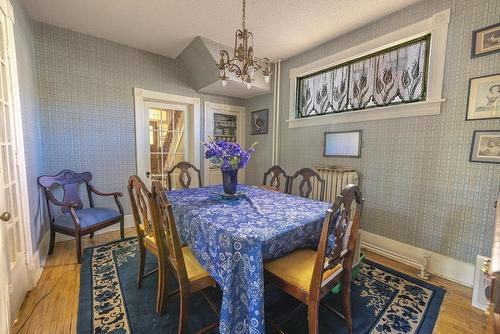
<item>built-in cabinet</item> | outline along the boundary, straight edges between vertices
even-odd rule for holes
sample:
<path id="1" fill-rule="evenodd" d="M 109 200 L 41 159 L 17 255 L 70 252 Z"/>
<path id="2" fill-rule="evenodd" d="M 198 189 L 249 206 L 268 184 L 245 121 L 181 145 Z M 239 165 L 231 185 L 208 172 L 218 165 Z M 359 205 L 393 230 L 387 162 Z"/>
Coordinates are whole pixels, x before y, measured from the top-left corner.
<path id="1" fill-rule="evenodd" d="M 212 138 L 219 140 L 225 140 L 229 142 L 234 142 L 239 144 L 245 148 L 245 122 L 246 116 L 244 107 L 213 103 L 209 102 L 205 102 L 205 142 Z M 220 169 L 212 164 L 208 160 L 204 160 L 204 185 L 213 185 L 222 184 L 222 177 Z M 240 170 L 238 174 L 238 183 L 244 183 L 244 170 Z"/>

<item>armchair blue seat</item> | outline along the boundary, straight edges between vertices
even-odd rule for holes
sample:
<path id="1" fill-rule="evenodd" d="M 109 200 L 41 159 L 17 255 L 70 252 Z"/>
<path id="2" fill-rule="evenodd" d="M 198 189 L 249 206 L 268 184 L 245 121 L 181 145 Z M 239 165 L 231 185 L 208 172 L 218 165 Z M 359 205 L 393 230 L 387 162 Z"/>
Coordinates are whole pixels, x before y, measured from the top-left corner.
<path id="1" fill-rule="evenodd" d="M 111 225 L 118 223 L 120 224 L 120 235 L 123 240 L 124 236 L 124 217 L 123 208 L 118 197 L 123 197 L 121 192 L 105 193 L 101 192 L 95 189 L 90 183 L 93 175 L 89 172 L 79 173 L 69 170 L 63 170 L 59 174 L 52 176 L 40 176 L 37 183 L 44 189 L 50 222 L 50 239 L 49 254 L 52 254 L 55 241 L 55 232 L 76 237 L 76 245 L 77 259 L 80 264 L 81 260 L 81 237 L 88 234 L 93 237 L 94 232 Z M 117 210 L 109 208 L 94 207 L 93 193 L 99 196 L 113 196 L 117 206 Z M 79 185 L 85 183 L 89 202 L 89 208 L 83 208 L 83 203 L 79 195 L 78 190 Z M 59 201 L 51 191 L 58 186 L 63 189 L 63 200 Z M 54 214 L 52 205 L 61 208 L 61 214 Z"/>

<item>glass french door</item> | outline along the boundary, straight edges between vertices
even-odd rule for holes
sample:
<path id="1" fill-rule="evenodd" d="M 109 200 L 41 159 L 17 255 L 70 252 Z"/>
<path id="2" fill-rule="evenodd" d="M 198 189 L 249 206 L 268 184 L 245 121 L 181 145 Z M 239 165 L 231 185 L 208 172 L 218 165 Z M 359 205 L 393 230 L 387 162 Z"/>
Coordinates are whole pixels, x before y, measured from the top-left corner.
<path id="1" fill-rule="evenodd" d="M 11 59 L 8 55 L 13 36 L 12 31 L 12 22 L 4 15 L 5 11 L 0 10 L 0 285 L 0 296 L 4 309 L 0 315 L 0 322 L 4 316 L 8 322 L 14 318 L 28 290 L 28 274 L 26 264 L 26 260 L 23 218 L 20 197 L 19 167 L 16 160 L 18 155 L 16 141 L 16 122 L 20 121 L 19 110 L 14 109 L 11 70 Z"/>
<path id="2" fill-rule="evenodd" d="M 187 111 L 187 107 L 183 105 L 168 104 L 152 102 L 147 102 L 145 105 L 149 119 L 149 141 L 148 158 L 149 168 L 147 168 L 146 176 L 151 181 L 160 181 L 167 188 L 167 171 L 171 169 L 176 163 L 185 160 L 189 157 L 188 146 L 187 121 L 188 123 Z M 173 180 L 173 189 L 179 189 L 178 176 L 174 173 L 172 178 Z"/>

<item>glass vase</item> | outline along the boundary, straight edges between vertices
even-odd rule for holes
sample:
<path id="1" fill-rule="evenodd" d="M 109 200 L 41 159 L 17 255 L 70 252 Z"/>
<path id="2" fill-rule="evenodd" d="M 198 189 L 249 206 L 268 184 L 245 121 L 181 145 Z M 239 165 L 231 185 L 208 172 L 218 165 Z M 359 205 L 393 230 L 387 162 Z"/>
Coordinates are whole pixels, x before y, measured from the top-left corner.
<path id="1" fill-rule="evenodd" d="M 237 190 L 237 176 L 238 170 L 221 170 L 222 172 L 223 184 L 223 188 L 225 193 L 231 195 L 235 194 Z"/>

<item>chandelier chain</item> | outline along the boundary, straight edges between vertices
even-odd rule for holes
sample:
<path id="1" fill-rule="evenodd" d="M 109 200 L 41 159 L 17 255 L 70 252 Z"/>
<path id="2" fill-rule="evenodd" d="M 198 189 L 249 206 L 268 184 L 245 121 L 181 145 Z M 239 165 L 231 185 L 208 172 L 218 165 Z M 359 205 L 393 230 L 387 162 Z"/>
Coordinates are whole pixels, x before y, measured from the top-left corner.
<path id="1" fill-rule="evenodd" d="M 245 29 L 246 23 L 246 0 L 243 0 L 242 17 L 242 25 L 243 29 Z"/>

